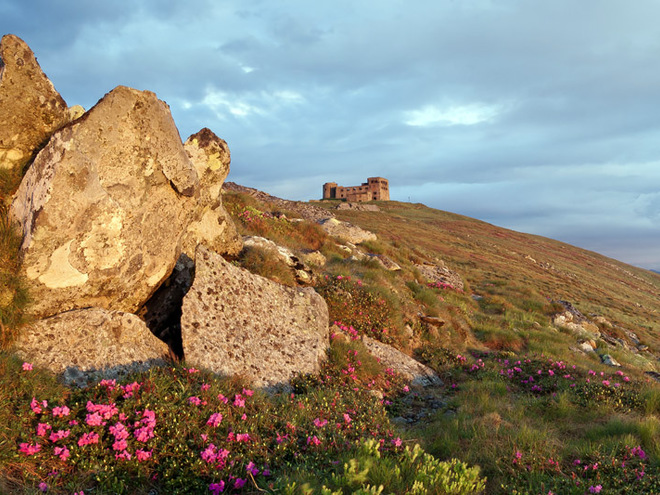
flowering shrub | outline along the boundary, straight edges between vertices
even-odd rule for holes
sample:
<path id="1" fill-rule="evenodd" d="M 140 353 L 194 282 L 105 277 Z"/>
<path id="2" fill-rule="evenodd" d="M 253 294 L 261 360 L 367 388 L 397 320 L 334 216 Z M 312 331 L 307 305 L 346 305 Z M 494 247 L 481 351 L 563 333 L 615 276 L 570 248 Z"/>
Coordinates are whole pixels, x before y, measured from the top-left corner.
<path id="1" fill-rule="evenodd" d="M 471 468 L 456 459 L 442 462 L 425 452 L 417 445 L 412 448 L 407 446 L 396 456 L 383 453 L 377 441 L 371 439 L 362 442 L 354 453 L 354 457 L 348 458 L 338 466 L 340 470 L 332 474 L 327 484 L 320 487 L 319 481 L 309 480 L 296 491 L 296 484 L 290 482 L 282 489 L 286 493 L 320 493 L 329 495 L 394 493 L 463 495 L 481 493 L 485 487 L 485 480 L 479 476 L 479 468 Z"/>
<path id="2" fill-rule="evenodd" d="M 224 198 L 225 207 L 245 233 L 269 238 L 278 244 L 297 249 L 305 249 L 318 250 L 324 245 L 327 239 L 327 235 L 321 227 L 313 222 L 298 219 L 290 220 L 284 215 L 266 211 L 267 204 L 257 206 L 253 199 L 241 194 L 226 194 Z"/>
<path id="3" fill-rule="evenodd" d="M 237 380 L 220 379 L 209 373 L 180 366 L 151 370 L 126 381 L 104 380 L 93 386 L 59 395 L 37 396 L 14 404 L 22 425 L 15 438 L 14 464 L 19 466 L 26 486 L 46 487 L 49 493 L 70 493 L 82 489 L 87 492 L 130 493 L 152 489 L 161 493 L 225 493 L 270 489 L 295 465 L 328 476 L 336 470 L 337 460 L 352 454 L 364 440 L 373 439 L 381 455 L 397 457 L 402 454 L 402 440 L 394 435 L 385 408 L 387 401 L 369 393 L 372 388 L 396 393 L 402 388 L 395 374 L 381 366 L 362 349 L 358 350 L 340 346 L 335 350 L 344 358 L 339 360 L 332 356 L 323 373 L 306 382 L 306 387 L 295 386 L 294 392 L 269 396 L 253 391 Z M 23 376 L 35 373 L 26 369 Z M 77 487 L 68 492 L 64 487 Z"/>
<path id="4" fill-rule="evenodd" d="M 550 492 L 559 494 L 568 493 L 572 494 L 611 493 L 660 493 L 660 479 L 656 476 L 646 474 L 648 463 L 647 455 L 641 447 L 626 446 L 612 453 L 595 452 L 587 459 L 575 459 L 561 462 L 550 459 L 539 459 L 531 453 L 516 452 L 512 464 L 513 468 L 511 480 L 502 486 L 503 491 L 514 494 L 526 494 L 539 493 L 538 489 L 533 489 L 530 485 L 543 485 L 544 494 Z M 525 491 L 521 486 L 530 486 L 530 491 Z"/>
<path id="5" fill-rule="evenodd" d="M 394 319 L 396 311 L 391 302 L 369 288 L 358 279 L 353 279 L 349 276 L 338 275 L 334 276 L 326 275 L 322 282 L 315 288 L 324 298 L 328 306 L 331 321 L 335 321 L 341 328 L 346 328 L 348 334 L 365 335 L 390 344 L 393 340 L 392 333 L 396 327 Z"/>

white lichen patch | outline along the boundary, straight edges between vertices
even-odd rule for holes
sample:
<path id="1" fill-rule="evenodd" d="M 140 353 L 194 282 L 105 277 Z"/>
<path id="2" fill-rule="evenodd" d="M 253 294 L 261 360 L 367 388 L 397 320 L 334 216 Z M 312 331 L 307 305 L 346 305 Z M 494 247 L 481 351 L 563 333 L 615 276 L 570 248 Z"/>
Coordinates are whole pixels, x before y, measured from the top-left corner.
<path id="1" fill-rule="evenodd" d="M 49 265 L 45 272 L 38 277 L 38 280 L 47 287 L 51 289 L 58 289 L 83 285 L 87 282 L 88 278 L 87 274 L 81 272 L 72 266 L 69 261 L 70 251 L 70 246 L 73 241 L 72 239 L 55 250 L 51 256 Z M 28 269 L 28 275 L 30 278 L 30 272 Z"/>

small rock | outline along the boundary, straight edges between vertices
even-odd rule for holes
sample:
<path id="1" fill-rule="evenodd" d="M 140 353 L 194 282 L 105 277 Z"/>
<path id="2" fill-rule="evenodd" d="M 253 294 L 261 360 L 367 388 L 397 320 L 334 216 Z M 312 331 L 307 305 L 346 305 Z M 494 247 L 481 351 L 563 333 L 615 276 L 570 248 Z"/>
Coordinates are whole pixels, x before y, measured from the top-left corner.
<path id="1" fill-rule="evenodd" d="M 445 325 L 446 323 L 442 318 L 425 315 L 420 315 L 420 320 L 426 323 L 437 327 L 441 327 Z"/>
<path id="2" fill-rule="evenodd" d="M 608 354 L 605 354 L 601 356 L 601 361 L 606 365 L 616 367 L 621 367 L 621 364 L 616 361 L 612 356 Z"/>
<path id="3" fill-rule="evenodd" d="M 393 347 L 368 337 L 363 337 L 363 342 L 372 355 L 379 359 L 382 365 L 389 367 L 403 376 L 413 385 L 425 387 L 432 386 L 441 386 L 443 382 L 432 369 L 422 364 Z"/>

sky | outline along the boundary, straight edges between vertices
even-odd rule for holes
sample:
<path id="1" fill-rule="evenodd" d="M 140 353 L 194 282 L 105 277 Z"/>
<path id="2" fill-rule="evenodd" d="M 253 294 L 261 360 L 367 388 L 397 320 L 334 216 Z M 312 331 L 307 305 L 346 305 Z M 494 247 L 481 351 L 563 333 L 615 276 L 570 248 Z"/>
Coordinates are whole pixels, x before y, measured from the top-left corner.
<path id="1" fill-rule="evenodd" d="M 115 0 L 106 3 L 87 0 L 0 0 L 0 34 L 13 33 L 29 43 L 41 66 L 68 104 L 89 108 L 117 84 L 152 91 L 168 103 L 183 140 L 205 126 L 227 141 L 233 156 L 229 180 L 291 200 L 320 199 L 325 181 L 357 186 L 373 175 L 388 178 L 393 200 L 409 201 L 477 218 L 504 227 L 557 239 L 645 268 L 660 269 L 660 4 L 657 0 L 376 0 L 251 0 Z"/>

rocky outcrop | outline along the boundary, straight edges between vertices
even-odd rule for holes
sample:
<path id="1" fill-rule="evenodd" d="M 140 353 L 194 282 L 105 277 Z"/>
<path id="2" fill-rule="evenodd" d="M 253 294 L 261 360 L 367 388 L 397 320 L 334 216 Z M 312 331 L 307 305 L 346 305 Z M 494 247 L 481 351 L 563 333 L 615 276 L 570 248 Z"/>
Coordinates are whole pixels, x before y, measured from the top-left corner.
<path id="1" fill-rule="evenodd" d="M 552 321 L 555 326 L 567 328 L 580 337 L 588 339 L 598 339 L 601 337 L 601 333 L 597 325 L 591 322 L 578 310 L 570 303 L 566 301 L 558 301 L 565 309 L 564 311 L 553 316 Z"/>
<path id="2" fill-rule="evenodd" d="M 457 273 L 449 269 L 442 260 L 437 260 L 436 264 L 415 264 L 415 268 L 419 271 L 421 275 L 431 283 L 445 284 L 457 290 L 464 291 L 464 284 L 461 276 Z"/>
<path id="3" fill-rule="evenodd" d="M 325 301 L 311 288 L 289 288 L 252 274 L 227 262 L 220 256 L 199 245 L 197 250 L 195 279 L 190 290 L 183 300 L 181 327 L 184 354 L 187 363 L 227 375 L 243 375 L 259 387 L 284 387 L 297 372 L 314 373 L 319 370 L 329 345 L 328 326 L 328 311 Z"/>
<path id="4" fill-rule="evenodd" d="M 340 221 L 335 218 L 327 218 L 319 222 L 322 228 L 330 235 L 337 238 L 343 242 L 358 244 L 367 241 L 372 241 L 377 240 L 377 236 L 373 233 L 360 228 L 347 222 Z"/>
<path id="5" fill-rule="evenodd" d="M 19 38 L 13 35 L 4 35 L 0 43 L 0 169 L 18 169 L 30 161 L 38 149 L 44 145 L 52 134 L 70 120 L 69 113 L 66 103 L 43 72 L 30 48 Z"/>
<path id="6" fill-rule="evenodd" d="M 231 182 L 226 182 L 223 190 L 237 193 L 248 194 L 261 202 L 268 203 L 278 209 L 283 210 L 294 211 L 302 218 L 314 222 L 318 222 L 329 217 L 329 212 L 324 208 L 318 207 L 305 202 L 287 200 L 270 195 L 262 191 L 244 186 Z"/>
<path id="7" fill-rule="evenodd" d="M 195 210 L 193 221 L 189 225 L 183 241 L 183 252 L 193 259 L 196 246 L 201 243 L 217 253 L 232 255 L 238 254 L 242 248 L 242 242 L 232 221 L 222 204 L 221 190 L 230 168 L 230 153 L 226 142 L 218 137 L 207 127 L 187 139 L 184 145 L 185 150 L 196 170 L 200 184 L 200 193 L 199 202 Z"/>
<path id="8" fill-rule="evenodd" d="M 145 369 L 153 364 L 163 364 L 168 351 L 167 346 L 155 337 L 137 316 L 119 311 L 108 311 L 97 308 L 88 308 L 64 313 L 37 322 L 24 328 L 21 332 L 16 343 L 17 352 L 24 360 L 57 373 L 62 373 L 65 382 L 85 385 L 89 379 L 106 378 L 113 378 L 121 374 Z"/>
<path id="9" fill-rule="evenodd" d="M 379 212 L 380 208 L 377 205 L 360 203 L 340 202 L 336 207 L 336 209 L 341 210 L 369 211 L 370 212 Z"/>
<path id="10" fill-rule="evenodd" d="M 281 246 L 270 240 L 259 236 L 243 236 L 243 242 L 245 249 L 253 248 L 262 249 L 272 253 L 288 266 L 289 266 L 297 282 L 301 284 L 312 284 L 314 277 L 313 271 L 306 266 L 304 262 L 290 250 L 288 248 Z"/>
<path id="11" fill-rule="evenodd" d="M 363 336 L 362 341 L 373 356 L 384 366 L 392 369 L 396 372 L 400 374 L 413 385 L 426 387 L 431 386 L 442 386 L 443 382 L 432 369 L 426 366 L 391 346 L 365 336 Z"/>
<path id="12" fill-rule="evenodd" d="M 137 310 L 169 275 L 179 255 L 179 242 L 191 219 L 199 189 L 197 174 L 184 150 L 167 105 L 150 92 L 144 92 L 120 86 L 109 93 L 82 117 L 54 134 L 46 147 L 40 152 L 24 178 L 12 204 L 11 215 L 21 226 L 24 236 L 21 248 L 22 268 L 35 304 L 30 307 L 32 314 L 43 317 L 73 309 L 93 306 L 131 312 Z"/>

